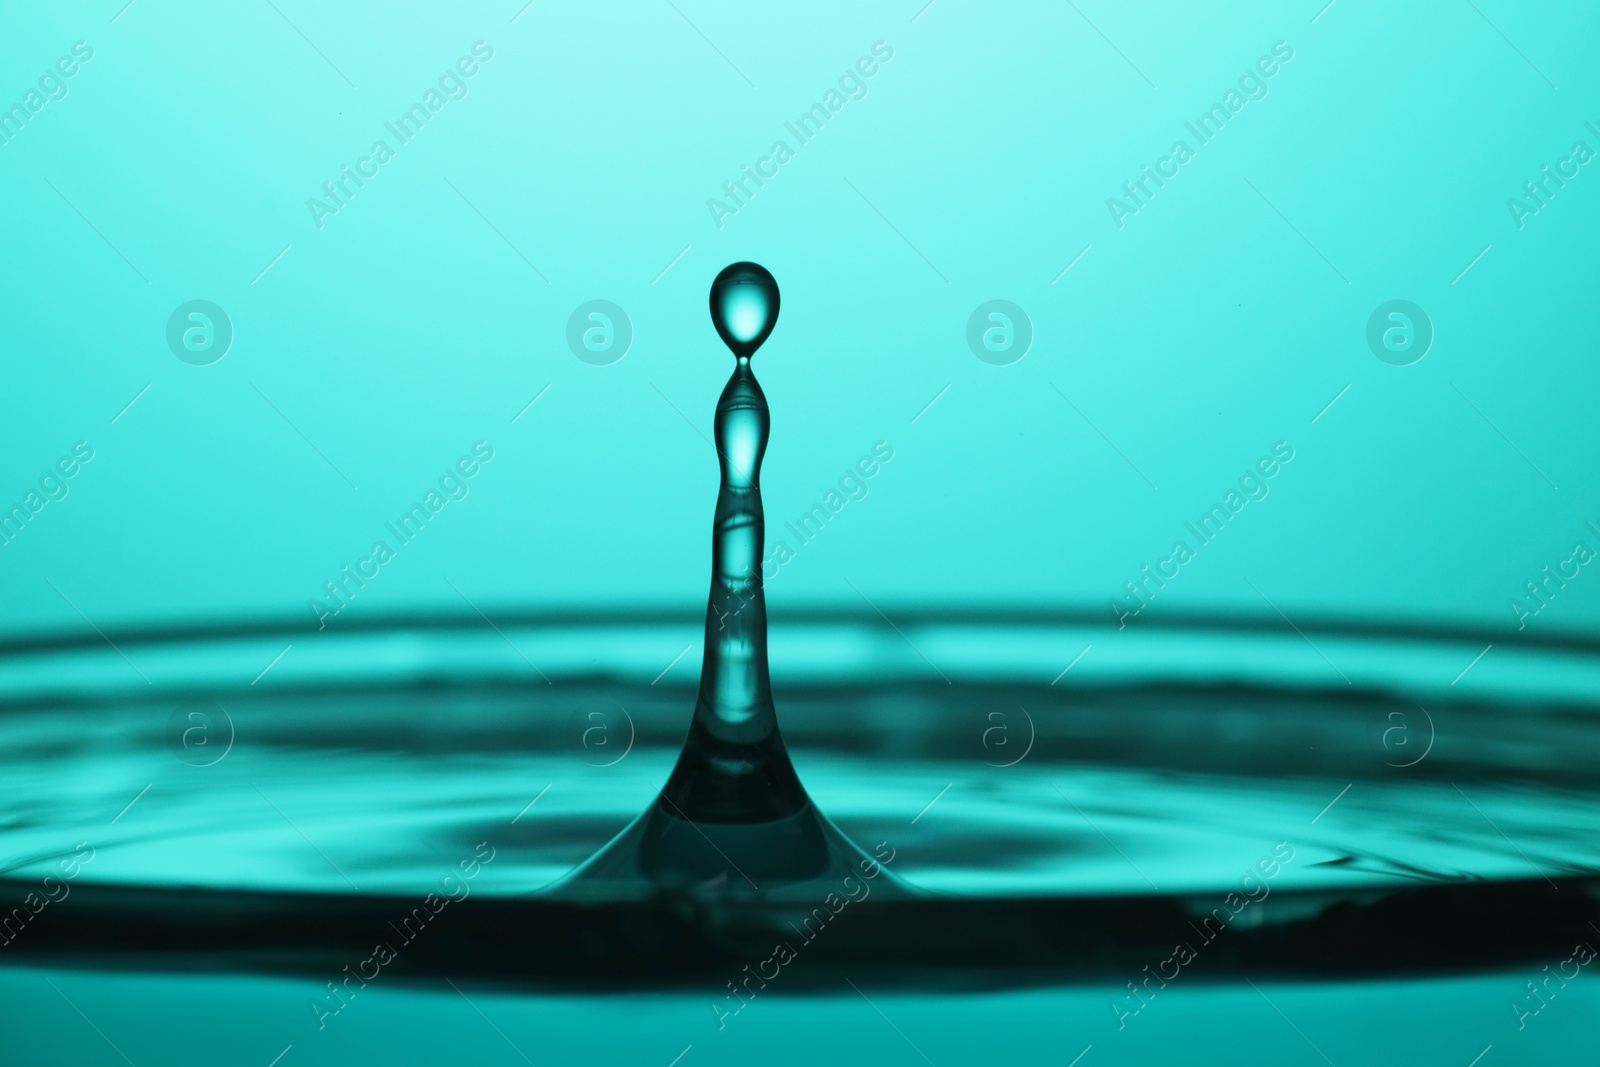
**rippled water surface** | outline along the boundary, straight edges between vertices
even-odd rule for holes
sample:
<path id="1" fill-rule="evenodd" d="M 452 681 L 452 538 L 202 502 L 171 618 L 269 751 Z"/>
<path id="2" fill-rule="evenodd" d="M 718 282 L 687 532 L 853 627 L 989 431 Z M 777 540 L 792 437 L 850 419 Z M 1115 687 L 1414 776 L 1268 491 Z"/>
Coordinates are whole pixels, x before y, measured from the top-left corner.
<path id="1" fill-rule="evenodd" d="M 847 658 L 820 684 L 808 659 L 851 644 L 848 627 L 811 627 L 775 668 L 784 731 L 806 784 L 825 812 L 858 840 L 892 840 L 902 877 L 934 891 L 991 895 L 1190 892 L 1230 886 L 1266 846 L 1288 840 L 1297 851 L 1288 876 L 1297 887 L 1358 887 L 1432 879 L 1552 877 L 1594 871 L 1599 729 L 1583 688 L 1595 671 L 1569 652 L 1533 664 L 1549 692 L 1507 700 L 1493 661 L 1480 665 L 1482 684 L 1425 691 L 1415 677 L 1431 655 L 1448 667 L 1450 650 L 1413 649 L 1414 664 L 1389 642 L 1370 644 L 1394 663 L 1346 663 L 1361 684 L 1342 685 L 1325 667 L 1256 679 L 1205 661 L 1206 635 L 1149 640 L 1150 664 L 1082 661 L 1051 685 L 1048 659 L 1035 677 L 931 679 L 892 669 L 870 682 Z M 427 884 L 439 866 L 486 838 L 498 851 L 488 892 L 520 895 L 552 881 L 606 842 L 649 802 L 672 766 L 693 699 L 694 654 L 653 680 L 622 659 L 639 635 L 611 631 L 579 657 L 559 632 L 524 630 L 502 636 L 423 631 L 360 636 L 346 644 L 360 666 L 330 672 L 316 649 L 292 649 L 255 685 L 228 678 L 234 661 L 270 660 L 275 637 L 205 645 L 203 659 L 136 688 L 110 649 L 69 650 L 12 662 L 0 677 L 19 691 L 3 718 L 4 866 L 12 878 L 45 873 L 52 856 L 85 839 L 97 850 L 85 881 L 281 890 L 405 892 Z M 1060 662 L 1091 642 L 1060 634 Z M 919 644 L 960 638 L 948 627 L 917 635 Z M 141 653 L 146 672 L 172 649 Z M 1293 646 L 1263 639 L 1263 658 Z M 1053 636 L 1035 627 L 1026 635 L 1043 645 Z"/>
<path id="2" fill-rule="evenodd" d="M 44 1022 L 0 1054 L 0 1062 L 30 1062 L 73 1003 L 100 1026 L 198 996 L 234 1051 L 267 1062 L 288 1044 L 312 1063 L 350 1055 L 351 1041 L 396 1048 L 472 1015 L 487 1034 L 483 1056 L 562 1057 L 622 1004 L 661 1023 L 617 1035 L 643 1063 L 680 1052 L 730 1063 L 797 1021 L 792 993 L 838 998 L 844 1019 L 860 1014 L 858 1039 L 887 1057 L 959 1048 L 940 985 L 991 990 L 959 1003 L 1017 1031 L 1019 1057 L 1045 1012 L 1094 1043 L 1152 1055 L 1187 1027 L 1222 1027 L 1228 1013 L 1294 1018 L 1272 1062 L 1441 1062 L 1536 1028 L 1521 1049 L 1560 1050 L 1595 1004 L 1583 972 L 1523 1023 L 1507 1005 L 1572 953 L 1559 949 L 1597 915 L 1589 879 L 1600 863 L 1594 659 L 1584 648 L 1510 647 L 1473 665 L 1471 642 L 1322 635 L 1315 645 L 1274 632 L 1153 631 L 1117 644 L 1067 625 L 926 621 L 903 636 L 824 620 L 775 627 L 774 683 L 788 747 L 816 804 L 857 843 L 890 849 L 892 871 L 942 909 L 935 924 L 897 904 L 879 904 L 871 928 L 819 938 L 804 969 L 732 1018 L 708 1010 L 750 957 L 675 966 L 631 943 L 609 942 L 617 967 L 564 984 L 562 948 L 527 966 L 537 991 L 479 935 L 504 923 L 520 954 L 566 927 L 531 896 L 598 850 L 649 804 L 670 770 L 693 703 L 694 634 L 673 624 L 371 630 L 319 642 L 262 633 L 148 642 L 139 652 L 143 683 L 111 647 L 67 646 L 14 651 L 0 667 L 6 706 L 0 722 L 0 866 L 11 898 L 53 886 L 54 899 L 19 929 L 0 961 L 5 1000 Z M 363 953 L 301 932 L 308 922 L 374 928 L 449 884 L 511 910 L 472 920 L 460 908 L 320 1027 L 307 1005 Z M 1135 1013 L 1128 989 L 1232 894 L 1235 930 Z M 1343 1020 L 1398 1027 L 1401 1016 L 1449 1021 L 1468 1003 L 1485 1040 L 1410 1035 L 1375 1059 Z M 134 1062 L 186 1062 L 149 1029 L 125 1025 L 117 1042 Z M 945 674 L 929 672 L 914 647 L 938 647 Z M 1554 916 L 1520 935 L 1508 912 Z M 1426 919 L 1449 913 L 1471 939 Z M 1420 920 L 1414 946 L 1389 943 Z M 445 923 L 479 931 L 455 944 Z"/>

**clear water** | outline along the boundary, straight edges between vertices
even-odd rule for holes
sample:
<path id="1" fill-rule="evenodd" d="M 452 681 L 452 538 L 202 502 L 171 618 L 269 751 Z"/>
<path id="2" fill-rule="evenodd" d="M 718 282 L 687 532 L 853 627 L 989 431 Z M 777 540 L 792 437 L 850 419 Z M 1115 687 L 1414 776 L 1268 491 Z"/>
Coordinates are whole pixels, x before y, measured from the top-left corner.
<path id="1" fill-rule="evenodd" d="M 0 182 L 5 203 L 1 507 L 12 514 L 0 558 L 0 968 L 0 1063 L 830 1062 L 1463 1064 L 1586 1062 L 1593 1052 L 1600 585 L 1583 576 L 1600 535 L 1592 446 L 1591 278 L 1594 5 L 1126 4 L 747 7 L 675 4 L 219 5 L 118 1 L 0 8 L 0 110 Z M 723 263 L 754 258 L 784 278 L 785 321 L 759 354 L 778 417 L 757 421 L 753 376 L 710 418 L 730 347 L 760 345 L 762 309 L 735 285 L 706 322 L 705 287 Z M 793 842 L 883 867 L 862 898 L 806 897 L 813 870 L 764 872 L 740 850 L 788 819 Z M 715 444 L 724 460 L 716 580 L 753 607 L 715 635 L 699 624 Z M 758 671 L 756 564 L 769 572 L 771 671 Z M 740 488 L 764 457 L 764 509 Z M 698 817 L 651 823 L 666 797 Z"/>
<path id="2" fill-rule="evenodd" d="M 14 650 L 5 662 L 5 891 L 18 900 L 52 874 L 67 888 L 9 943 L 0 982 L 21 1011 L 9 1062 L 28 1062 L 66 1033 L 103 1043 L 66 1002 L 68 997 L 134 1061 L 210 1063 L 267 1049 L 332 1063 L 360 1048 L 392 1048 L 416 1062 L 465 1040 L 487 1057 L 545 1059 L 662 1048 L 732 1064 L 753 1053 L 803 1062 L 816 1039 L 794 1031 L 819 1011 L 877 1055 L 916 1057 L 906 1038 L 937 1063 L 1095 1051 L 1137 1061 L 1182 1047 L 1219 1064 L 1270 1033 L 1284 1062 L 1385 1062 L 1508 1049 L 1523 1063 L 1581 1048 L 1595 1003 L 1583 968 L 1534 1015 L 1530 989 L 1569 962 L 1594 914 L 1598 661 L 1589 648 L 1522 645 L 1482 662 L 1452 687 L 1447 667 L 1469 661 L 1477 635 L 1307 634 L 1352 677 L 1338 686 L 1299 635 L 1269 629 L 1155 628 L 1050 682 L 1096 630 L 1073 618 L 904 617 L 896 630 L 862 614 L 776 619 L 771 673 L 795 766 L 817 806 L 925 902 L 869 899 L 847 905 L 828 927 L 784 935 L 798 956 L 736 1013 L 727 988 L 773 957 L 773 944 L 730 933 L 708 958 L 672 959 L 597 927 L 607 966 L 587 969 L 567 935 L 579 912 L 538 911 L 539 894 L 647 811 L 676 761 L 695 684 L 681 667 L 661 678 L 654 650 L 696 644 L 690 620 L 641 614 L 628 623 L 570 617 L 376 628 L 337 636 L 323 654 L 283 663 L 255 687 L 238 670 L 287 638 L 271 631 L 117 641 L 150 672 L 155 692 L 129 690 L 121 657 L 103 644 Z M 1127 987 L 1171 959 L 1180 941 L 1199 953 L 1139 1011 Z M 342 1004 L 327 989 L 373 958 L 375 941 L 395 946 L 396 958 Z M 430 895 L 451 901 L 425 928 L 397 927 Z M 205 1004 L 204 1025 L 160 1006 L 192 997 Z M 94 854 L 65 880 L 58 866 L 82 841 Z M 954 1018 L 978 1008 L 994 1029 L 980 1038 Z M 939 655 L 949 680 L 931 674 L 905 640 Z M 1237 666 L 1239 653 L 1277 666 L 1269 679 Z"/>
<path id="3" fill-rule="evenodd" d="M 668 891 L 698 902 L 729 899 L 806 901 L 836 889 L 865 896 L 876 881 L 879 899 L 903 892 L 897 881 L 835 828 L 809 799 L 781 738 L 770 684 L 763 572 L 766 540 L 759 474 L 771 426 L 768 405 L 751 367 L 751 359 L 776 326 L 780 308 L 779 288 L 770 271 L 745 261 L 723 269 L 710 286 L 710 313 L 717 332 L 737 361 L 718 403 L 713 425 L 721 480 L 712 527 L 712 560 L 699 691 L 686 739 L 661 793 L 638 821 L 553 891 L 559 898 L 610 902 L 625 896 L 655 898 Z M 603 711 L 588 734 L 592 740 L 602 735 Z"/>
<path id="4" fill-rule="evenodd" d="M 1597 1000 L 1579 979 L 1599 937 L 1596 764 L 1600 662 L 1589 642 L 1512 639 L 1478 672 L 1480 633 L 1180 624 L 1135 629 L 1084 665 L 1102 631 L 1065 615 L 800 616 L 777 629 L 772 670 L 761 566 L 765 536 L 759 474 L 770 425 L 749 359 L 776 320 L 777 288 L 761 268 L 736 263 L 712 286 L 712 315 L 737 360 L 713 420 L 721 469 L 700 677 L 686 739 L 687 672 L 667 678 L 696 642 L 671 613 L 419 621 L 336 631 L 257 688 L 295 641 L 268 628 L 17 642 L 0 662 L 5 782 L 1 887 L 22 902 L 5 919 L 0 995 L 30 1011 L 6 1049 L 7 1063 L 37 1058 L 69 1008 L 120 1058 L 200 1063 L 275 1044 L 311 1063 L 371 1054 L 403 1019 L 405 1062 L 428 1062 L 470 1011 L 517 1057 L 595 1057 L 594 1042 L 672 1044 L 713 1062 L 808 1061 L 792 1032 L 825 1011 L 833 1031 L 904 1056 L 872 1016 L 917 1056 L 965 1063 L 1060 1052 L 1062 1037 L 1139 1061 L 1196 1039 L 1196 1017 L 1228 1019 L 1196 1062 L 1232 1062 L 1240 1024 L 1268 1009 L 1296 1035 L 1279 1058 L 1447 1055 L 1463 1043 L 1518 1041 L 1518 1056 L 1570 1055 Z M 150 1025 L 156 1004 L 201 996 L 222 1028 Z M 1011 1028 L 977 1044 L 948 1017 L 978 1010 Z M 1426 1034 L 1458 1013 L 1457 1000 L 1481 1006 L 1471 1033 Z M 774 677 L 797 724 L 794 761 L 778 730 Z M 237 668 L 283 642 L 284 651 L 246 686 Z M 640 666 L 683 637 L 679 655 L 647 681 Z M 1463 944 L 1461 921 L 1508 917 Z M 599 1038 L 614 1013 L 627 1014 L 626 1039 Z M 1409 1025 L 1396 1027 L 1386 997 L 1404 996 Z M 148 691 L 129 690 L 130 649 Z"/>
<path id="5" fill-rule="evenodd" d="M 1529 649 L 1463 692 L 1426 694 L 1404 667 L 1450 661 L 1469 645 L 1352 641 L 1340 648 L 1353 671 L 1362 649 L 1373 654 L 1356 695 L 1325 687 L 1316 669 L 1252 685 L 1205 662 L 1215 647 L 1286 651 L 1279 635 L 1160 631 L 1136 652 L 1160 662 L 1074 667 L 1070 684 L 1043 677 L 1082 631 L 1067 625 L 1012 624 L 1006 640 L 1036 646 L 1035 670 L 1002 681 L 956 670 L 956 685 L 920 676 L 909 662 L 883 679 L 820 671 L 815 660 L 855 646 L 869 660 L 895 633 L 868 619 L 820 618 L 777 626 L 775 668 L 798 770 L 822 809 L 858 842 L 889 840 L 901 853 L 894 870 L 920 887 L 956 895 L 1201 893 L 1226 888 L 1278 839 L 1295 844 L 1287 885 L 1316 890 L 1390 889 L 1431 881 L 1561 878 L 1591 873 L 1597 864 L 1596 724 L 1586 708 L 1600 693 L 1600 669 L 1587 654 Z M 5 801 L 8 878 L 42 877 L 80 839 L 99 850 L 82 882 L 226 889 L 421 892 L 447 857 L 488 837 L 499 853 L 479 892 L 517 897 L 548 885 L 590 856 L 649 805 L 677 761 L 694 686 L 685 678 L 652 681 L 631 648 L 692 641 L 687 627 L 653 624 L 502 623 L 502 636 L 470 628 L 381 631 L 344 638 L 325 663 L 286 664 L 272 687 L 229 689 L 220 680 L 277 636 L 141 647 L 145 661 L 179 655 L 211 685 L 180 696 L 164 675 L 159 696 L 98 688 L 95 673 L 116 671 L 116 654 L 87 647 L 38 654 L 7 671 L 6 684 L 31 690 L 6 709 Z M 1564 690 L 1508 708 L 1495 685 L 1520 668 L 1569 674 Z M 992 626 L 967 619 L 909 621 L 907 631 L 933 648 L 977 639 Z M 175 707 L 209 712 L 187 744 L 172 722 Z M 513 643 L 552 680 L 532 675 Z M 350 660 L 374 665 L 344 674 Z"/>

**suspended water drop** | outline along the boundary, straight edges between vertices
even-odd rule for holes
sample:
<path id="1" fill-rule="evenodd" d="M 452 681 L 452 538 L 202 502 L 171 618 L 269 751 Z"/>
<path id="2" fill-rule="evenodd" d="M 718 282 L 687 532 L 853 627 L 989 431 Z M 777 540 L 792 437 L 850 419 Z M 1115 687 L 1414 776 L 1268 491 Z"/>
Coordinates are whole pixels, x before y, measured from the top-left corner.
<path id="1" fill-rule="evenodd" d="M 779 289 L 770 271 L 743 261 L 726 267 L 711 284 L 710 307 L 713 325 L 738 362 L 717 404 L 714 425 L 721 477 L 713 525 L 712 566 L 699 694 L 687 738 L 667 783 L 646 813 L 556 888 L 555 895 L 594 899 L 675 890 L 722 896 L 782 896 L 822 879 L 877 876 L 882 870 L 817 811 L 798 778 L 780 735 L 769 681 L 766 613 L 761 570 L 765 523 L 758 476 L 770 429 L 768 404 L 750 366 L 750 358 L 773 331 L 779 311 Z"/>
<path id="2" fill-rule="evenodd" d="M 780 301 L 778 288 L 774 277 L 762 266 L 749 262 L 739 262 L 724 268 L 713 282 L 710 293 L 710 307 L 713 323 L 721 339 L 741 360 L 750 358 L 772 332 L 778 317 Z"/>

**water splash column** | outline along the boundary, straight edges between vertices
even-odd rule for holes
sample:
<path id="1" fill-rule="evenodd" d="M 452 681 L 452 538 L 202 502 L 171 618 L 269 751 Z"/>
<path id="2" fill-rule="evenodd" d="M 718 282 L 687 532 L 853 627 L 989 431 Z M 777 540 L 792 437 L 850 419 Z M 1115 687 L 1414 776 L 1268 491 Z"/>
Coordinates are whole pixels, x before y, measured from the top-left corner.
<path id="1" fill-rule="evenodd" d="M 686 892 L 703 899 L 740 900 L 755 897 L 815 902 L 819 879 L 840 885 L 845 877 L 876 878 L 877 893 L 905 894 L 877 860 L 862 852 L 817 810 L 799 780 L 779 732 L 768 670 L 766 617 L 761 569 L 765 535 L 759 473 L 770 430 L 768 405 L 751 368 L 751 359 L 773 330 L 779 311 L 779 291 L 771 274 L 755 263 L 740 262 L 723 269 L 713 283 L 709 300 L 713 324 L 737 362 L 715 410 L 715 437 L 720 466 L 720 484 L 713 524 L 712 567 L 700 688 L 688 734 L 669 779 L 648 809 L 603 849 L 548 892 L 551 899 L 603 900 Z"/>
<path id="2" fill-rule="evenodd" d="M 758 264 L 743 262 L 724 268 L 710 287 L 710 313 L 717 332 L 736 358 L 735 368 L 717 403 L 714 435 L 720 463 L 720 483 L 713 528 L 711 584 L 707 610 L 704 655 L 698 699 L 685 748 L 661 796 L 666 810 L 687 819 L 726 823 L 764 822 L 794 814 L 810 804 L 782 744 L 771 694 L 767 655 L 766 615 L 761 572 L 765 525 L 758 477 L 770 429 L 769 407 L 751 367 L 751 358 L 774 329 L 779 311 L 779 291 L 771 274 Z"/>

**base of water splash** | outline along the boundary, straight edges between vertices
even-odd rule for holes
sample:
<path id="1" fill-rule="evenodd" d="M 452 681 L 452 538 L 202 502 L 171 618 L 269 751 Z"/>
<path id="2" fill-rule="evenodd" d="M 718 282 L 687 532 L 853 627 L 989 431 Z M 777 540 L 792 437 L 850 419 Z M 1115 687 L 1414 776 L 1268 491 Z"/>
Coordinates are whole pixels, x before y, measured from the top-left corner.
<path id="1" fill-rule="evenodd" d="M 664 794 L 605 847 L 566 877 L 538 894 L 547 900 L 580 902 L 622 902 L 674 896 L 732 905 L 763 903 L 811 903 L 822 905 L 831 897 L 842 903 L 864 899 L 905 899 L 926 895 L 907 886 L 889 871 L 895 850 L 882 843 L 870 855 L 834 826 L 808 799 L 796 813 L 765 821 L 722 823 L 688 819 Z"/>

